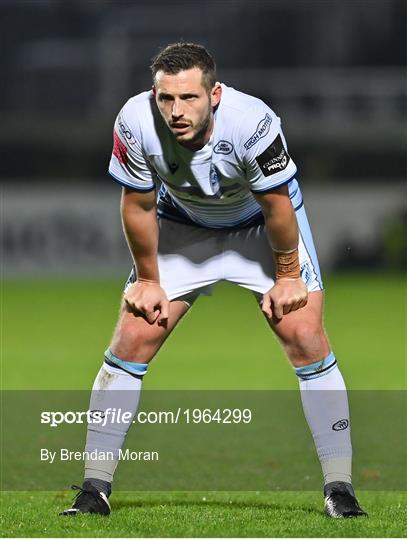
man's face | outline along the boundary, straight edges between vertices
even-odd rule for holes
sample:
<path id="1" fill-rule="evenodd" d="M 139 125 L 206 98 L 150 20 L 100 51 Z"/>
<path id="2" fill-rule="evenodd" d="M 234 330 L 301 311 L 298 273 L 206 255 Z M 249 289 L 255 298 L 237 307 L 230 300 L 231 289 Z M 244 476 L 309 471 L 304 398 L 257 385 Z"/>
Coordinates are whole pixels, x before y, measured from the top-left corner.
<path id="1" fill-rule="evenodd" d="M 202 84 L 202 71 L 197 67 L 174 74 L 168 74 L 161 71 L 157 71 L 153 89 L 157 105 L 161 114 L 167 125 L 179 143 L 191 149 L 197 149 L 208 143 L 213 127 L 213 107 L 219 103 L 221 95 L 221 87 L 218 83 L 210 90 Z"/>

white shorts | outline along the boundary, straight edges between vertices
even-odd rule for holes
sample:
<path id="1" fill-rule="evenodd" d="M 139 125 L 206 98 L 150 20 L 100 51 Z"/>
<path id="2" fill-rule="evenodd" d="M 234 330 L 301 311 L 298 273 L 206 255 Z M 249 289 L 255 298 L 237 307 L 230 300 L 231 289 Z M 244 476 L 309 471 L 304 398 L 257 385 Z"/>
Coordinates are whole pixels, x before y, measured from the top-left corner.
<path id="1" fill-rule="evenodd" d="M 160 217 L 159 222 L 160 231 L 158 253 L 158 262 L 161 285 L 166 292 L 169 300 L 182 299 L 189 304 L 201 294 L 211 294 L 212 285 L 221 281 L 228 281 L 251 290 L 259 297 L 274 285 L 274 268 L 272 251 L 266 236 L 264 224 L 237 230 L 217 230 L 171 221 Z M 323 289 L 319 265 L 310 229 L 303 205 L 296 213 L 300 233 L 299 254 L 301 269 L 301 276 L 310 292 Z M 136 280 L 134 268 L 126 284 L 126 289 Z"/>

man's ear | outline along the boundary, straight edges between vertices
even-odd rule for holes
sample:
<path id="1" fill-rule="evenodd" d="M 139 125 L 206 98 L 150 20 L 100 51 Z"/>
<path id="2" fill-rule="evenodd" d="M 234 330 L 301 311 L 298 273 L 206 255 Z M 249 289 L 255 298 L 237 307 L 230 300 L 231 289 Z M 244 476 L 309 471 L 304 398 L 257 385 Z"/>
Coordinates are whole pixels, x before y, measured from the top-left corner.
<path id="1" fill-rule="evenodd" d="M 211 91 L 210 98 L 211 96 L 211 105 L 212 107 L 216 107 L 219 103 L 221 99 L 222 92 L 222 88 L 220 83 L 218 82 L 217 81 Z"/>
<path id="2" fill-rule="evenodd" d="M 154 96 L 155 97 L 157 93 L 155 85 L 153 83 L 152 87 L 152 91 Z"/>

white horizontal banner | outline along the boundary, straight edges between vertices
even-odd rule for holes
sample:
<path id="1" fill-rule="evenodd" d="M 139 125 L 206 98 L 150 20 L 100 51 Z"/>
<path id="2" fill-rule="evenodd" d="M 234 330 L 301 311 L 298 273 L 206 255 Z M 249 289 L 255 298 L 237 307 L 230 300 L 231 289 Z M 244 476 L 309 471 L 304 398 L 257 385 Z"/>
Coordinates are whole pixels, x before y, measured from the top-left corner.
<path id="1" fill-rule="evenodd" d="M 119 210 L 121 188 L 107 179 L 101 180 L 100 185 L 91 183 L 65 185 L 61 182 L 51 184 L 23 183 L 3 184 L 3 217 L 2 221 L 3 269 L 6 277 L 31 274 L 89 274 L 93 273 L 108 274 L 127 273 L 131 266 L 131 260 L 122 231 Z"/>

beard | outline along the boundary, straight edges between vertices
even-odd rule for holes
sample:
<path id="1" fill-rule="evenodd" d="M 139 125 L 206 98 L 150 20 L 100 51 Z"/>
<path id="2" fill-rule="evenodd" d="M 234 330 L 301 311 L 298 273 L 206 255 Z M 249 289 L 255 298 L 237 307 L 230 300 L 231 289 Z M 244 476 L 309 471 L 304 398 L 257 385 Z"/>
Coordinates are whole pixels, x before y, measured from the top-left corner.
<path id="1" fill-rule="evenodd" d="M 212 109 L 209 105 L 206 115 L 197 125 L 193 127 L 194 131 L 192 136 L 188 136 L 184 139 L 185 134 L 174 134 L 178 143 L 192 150 L 196 150 L 202 148 L 206 143 L 203 142 L 210 126 L 212 118 Z"/>
<path id="2" fill-rule="evenodd" d="M 192 137 L 191 142 L 198 142 L 204 138 L 207 132 L 210 125 L 211 119 L 211 109 L 209 109 L 207 114 L 204 119 L 200 122 L 196 129 L 196 134 Z"/>

